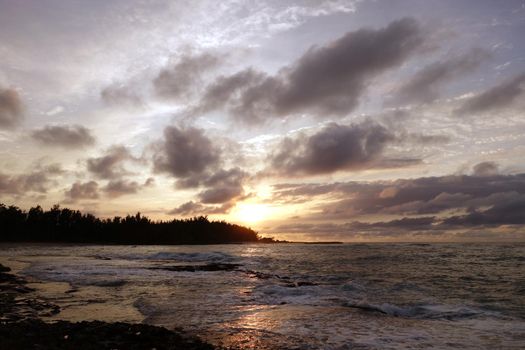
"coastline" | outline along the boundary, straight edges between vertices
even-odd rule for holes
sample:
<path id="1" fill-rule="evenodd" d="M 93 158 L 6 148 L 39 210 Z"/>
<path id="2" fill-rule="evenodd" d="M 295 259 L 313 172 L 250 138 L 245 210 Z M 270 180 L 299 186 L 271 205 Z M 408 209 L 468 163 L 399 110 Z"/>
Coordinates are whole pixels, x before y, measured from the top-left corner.
<path id="1" fill-rule="evenodd" d="M 7 349 L 27 349 L 31 348 L 48 349 L 166 349 L 212 350 L 218 348 L 202 341 L 198 337 L 187 335 L 181 330 L 171 330 L 161 327 L 137 323 L 90 321 L 71 322 L 67 321 L 46 322 L 41 319 L 60 313 L 60 307 L 47 302 L 35 293 L 35 289 L 28 287 L 28 281 L 13 273 L 9 267 L 0 264 L 0 350 Z"/>

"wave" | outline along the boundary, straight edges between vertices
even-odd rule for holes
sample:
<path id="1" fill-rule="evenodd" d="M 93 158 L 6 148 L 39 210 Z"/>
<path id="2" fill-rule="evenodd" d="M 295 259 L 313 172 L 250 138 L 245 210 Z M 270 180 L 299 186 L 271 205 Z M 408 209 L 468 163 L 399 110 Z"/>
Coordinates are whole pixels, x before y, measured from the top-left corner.
<path id="1" fill-rule="evenodd" d="M 465 306 L 456 306 L 440 304 L 417 305 L 411 306 L 399 306 L 387 303 L 377 304 L 369 303 L 365 301 L 359 301 L 357 302 L 346 302 L 344 306 L 368 311 L 377 312 L 391 316 L 424 319 L 439 319 L 454 320 L 477 317 L 478 316 L 495 316 L 498 314 L 491 312 L 472 308 Z"/>
<path id="2" fill-rule="evenodd" d="M 361 292 L 365 291 L 365 287 L 355 281 L 348 281 L 348 282 L 342 285 L 341 288 L 346 291 L 357 291 Z"/>
<path id="3" fill-rule="evenodd" d="M 183 262 L 228 262 L 236 260 L 236 257 L 231 255 L 219 252 L 195 253 L 184 253 L 162 252 L 147 255 L 139 254 L 133 254 L 120 257 L 122 258 L 132 260 L 165 260 Z"/>

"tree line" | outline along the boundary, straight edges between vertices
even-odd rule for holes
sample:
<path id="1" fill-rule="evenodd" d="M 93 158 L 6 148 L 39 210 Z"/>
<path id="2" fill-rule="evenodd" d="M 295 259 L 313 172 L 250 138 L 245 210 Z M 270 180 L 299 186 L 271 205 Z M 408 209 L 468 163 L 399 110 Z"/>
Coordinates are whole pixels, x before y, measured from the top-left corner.
<path id="1" fill-rule="evenodd" d="M 267 238 L 260 238 L 257 232 L 246 227 L 221 221 L 211 221 L 205 216 L 200 216 L 187 219 L 174 219 L 170 221 L 153 221 L 140 213 L 123 217 L 117 216 L 105 219 L 98 218 L 91 214 L 65 208 L 60 208 L 59 204 L 46 211 L 39 206 L 33 207 L 26 211 L 14 206 L 7 206 L 0 203 L 0 241 L 9 242 L 54 242 L 77 243 L 128 244 L 212 244 L 246 242 L 268 242 Z"/>

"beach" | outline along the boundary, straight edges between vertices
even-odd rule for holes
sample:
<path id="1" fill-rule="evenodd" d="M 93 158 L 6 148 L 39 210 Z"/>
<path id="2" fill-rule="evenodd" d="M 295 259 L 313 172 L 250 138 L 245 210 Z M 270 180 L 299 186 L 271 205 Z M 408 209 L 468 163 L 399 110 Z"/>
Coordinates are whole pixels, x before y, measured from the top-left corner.
<path id="1" fill-rule="evenodd" d="M 33 288 L 27 286 L 28 281 L 11 273 L 11 269 L 0 264 L 0 349 L 160 349 L 212 350 L 216 348 L 203 342 L 197 338 L 186 335 L 182 332 L 170 331 L 162 327 L 158 327 L 142 324 L 134 324 L 119 322 L 86 321 L 78 322 L 61 321 L 51 322 L 45 322 L 41 319 L 60 313 L 60 307 L 49 303 L 40 298 Z"/>

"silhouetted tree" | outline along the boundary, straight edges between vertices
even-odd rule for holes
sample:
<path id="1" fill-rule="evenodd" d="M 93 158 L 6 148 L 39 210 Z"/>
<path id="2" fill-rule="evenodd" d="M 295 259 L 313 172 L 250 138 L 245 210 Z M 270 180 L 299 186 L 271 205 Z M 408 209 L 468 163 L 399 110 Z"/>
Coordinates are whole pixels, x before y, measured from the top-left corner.
<path id="1" fill-rule="evenodd" d="M 15 206 L 7 206 L 0 203 L 0 241 L 72 242 L 81 243 L 138 244 L 210 244 L 244 242 L 269 242 L 268 239 L 261 240 L 256 232 L 252 229 L 222 221 L 210 221 L 206 215 L 187 219 L 154 222 L 139 212 L 134 216 L 128 215 L 123 218 L 118 216 L 102 220 L 91 214 L 83 214 L 77 211 L 55 205 L 50 210 L 45 211 L 39 206 L 31 208 L 26 212 Z"/>

